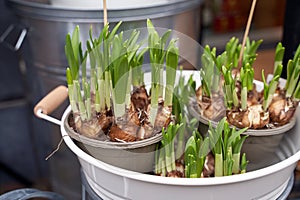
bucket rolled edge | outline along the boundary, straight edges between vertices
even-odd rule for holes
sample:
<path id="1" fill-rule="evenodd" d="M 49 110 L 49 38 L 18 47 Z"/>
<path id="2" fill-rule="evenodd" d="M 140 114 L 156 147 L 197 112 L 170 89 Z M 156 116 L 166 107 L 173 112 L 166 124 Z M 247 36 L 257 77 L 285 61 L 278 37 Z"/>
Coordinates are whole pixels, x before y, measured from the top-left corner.
<path id="1" fill-rule="evenodd" d="M 46 21 L 63 21 L 70 22 L 79 21 L 98 22 L 103 23 L 103 14 L 102 10 L 98 9 L 80 9 L 68 8 L 54 7 L 50 5 L 18 0 L 7 0 L 7 5 L 19 15 L 26 17 L 34 18 L 38 19 L 42 19 Z M 108 9 L 108 17 L 110 22 L 127 21 L 133 21 L 142 20 L 146 18 L 155 18 L 166 17 L 182 13 L 200 6 L 203 0 L 191 0 L 187 1 L 181 0 L 170 2 L 157 6 L 154 5 L 152 6 L 138 8 L 124 9 Z"/>

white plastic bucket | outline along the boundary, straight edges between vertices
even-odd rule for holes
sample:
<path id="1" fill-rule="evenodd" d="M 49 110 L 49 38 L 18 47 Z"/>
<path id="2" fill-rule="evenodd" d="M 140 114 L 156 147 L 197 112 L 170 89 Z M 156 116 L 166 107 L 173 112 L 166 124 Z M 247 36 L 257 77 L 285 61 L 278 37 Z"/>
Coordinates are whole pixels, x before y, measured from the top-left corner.
<path id="1" fill-rule="evenodd" d="M 173 178 L 156 176 L 127 170 L 105 163 L 91 156 L 80 148 L 68 134 L 63 123 L 71 110 L 70 105 L 64 112 L 61 120 L 56 120 L 44 114 L 41 114 L 41 110 L 36 112 L 38 116 L 55 123 L 59 125 L 63 139 L 69 148 L 78 158 L 85 176 L 92 189 L 103 199 L 160 199 L 176 199 L 181 200 L 186 198 L 191 199 L 239 199 L 276 199 L 284 192 L 293 173 L 297 163 L 300 158 L 300 110 L 296 110 L 296 121 L 295 126 L 284 134 L 279 145 L 264 158 L 265 164 L 250 162 L 248 167 L 252 169 L 244 174 L 221 177 L 207 178 Z M 185 71 L 182 73 L 188 77 L 194 71 Z"/>
<path id="2" fill-rule="evenodd" d="M 285 134 L 279 147 L 274 153 L 274 157 L 265 159 L 278 159 L 276 164 L 242 174 L 224 177 L 204 178 L 191 179 L 187 178 L 170 178 L 144 174 L 126 170 L 107 164 L 92 157 L 79 148 L 68 135 L 63 125 L 61 128 L 61 133 L 67 146 L 76 154 L 80 162 L 83 171 L 86 177 L 88 182 L 95 192 L 103 199 L 181 199 L 187 198 L 190 199 L 217 199 L 276 199 L 284 191 L 300 157 L 300 120 L 298 116 L 295 127 Z M 70 106 L 65 112 L 62 118 L 62 122 L 70 110 Z M 300 114 L 298 109 L 297 116 Z"/>

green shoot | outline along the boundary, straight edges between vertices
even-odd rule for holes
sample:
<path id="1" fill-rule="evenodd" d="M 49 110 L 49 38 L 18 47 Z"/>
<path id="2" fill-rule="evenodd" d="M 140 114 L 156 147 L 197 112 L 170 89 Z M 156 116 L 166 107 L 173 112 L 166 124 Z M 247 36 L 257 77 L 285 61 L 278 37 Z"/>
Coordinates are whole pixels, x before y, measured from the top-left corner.
<path id="1" fill-rule="evenodd" d="M 161 170 L 159 161 L 160 157 L 160 148 L 159 150 L 160 146 L 160 144 L 159 142 L 156 146 L 155 153 L 155 171 L 154 169 L 155 174 L 161 174 Z"/>
<path id="2" fill-rule="evenodd" d="M 223 176 L 223 145 L 222 134 L 224 127 L 225 122 L 225 118 L 223 118 L 218 124 L 216 128 L 213 128 L 210 122 L 209 123 L 209 128 L 208 132 L 210 140 L 210 144 L 212 151 L 215 156 L 215 175 L 216 177 L 221 176 Z"/>
<path id="3" fill-rule="evenodd" d="M 273 75 L 274 74 L 276 74 L 277 69 L 278 65 L 281 65 L 282 63 L 282 61 L 284 56 L 285 48 L 281 45 L 283 44 L 279 42 L 276 47 L 275 54 L 274 69 Z"/>
<path id="4" fill-rule="evenodd" d="M 178 128 L 177 133 L 177 138 L 176 136 L 177 141 L 177 145 L 175 151 L 175 159 L 177 160 L 181 158 L 181 157 L 184 153 L 185 143 L 184 145 L 185 139 L 185 133 L 187 124 L 186 119 L 187 118 L 183 118 L 182 115 L 181 115 L 179 120 L 182 125 Z"/>
<path id="5" fill-rule="evenodd" d="M 242 90 L 241 91 L 241 106 L 242 110 L 245 110 L 247 107 L 247 96 L 248 92 L 252 90 L 253 89 L 254 71 L 253 67 L 249 64 L 251 63 L 247 63 L 241 68 L 240 77 Z"/>
<path id="6" fill-rule="evenodd" d="M 248 160 L 247 162 L 246 155 L 247 154 L 243 153 L 241 163 L 241 173 L 240 171 L 241 174 L 246 173 L 246 168 L 249 162 Z"/>
<path id="7" fill-rule="evenodd" d="M 158 144 L 156 149 L 155 156 L 155 161 L 156 159 L 155 166 L 155 173 L 157 174 L 161 174 L 161 176 L 166 176 L 167 172 L 166 170 L 165 151 L 163 149 L 163 147 L 160 148 L 160 146 L 162 145 Z"/>
<path id="8" fill-rule="evenodd" d="M 185 177 L 192 178 L 197 178 L 201 177 L 201 174 L 204 167 L 204 163 L 206 158 L 206 156 L 209 150 L 209 140 L 210 139 L 206 138 L 203 140 L 199 133 L 200 132 L 194 131 L 193 134 L 188 140 L 186 144 L 185 153 Z"/>
<path id="9" fill-rule="evenodd" d="M 246 128 L 236 131 L 235 128 L 230 128 L 228 123 L 224 117 L 218 124 L 216 128 L 213 128 L 211 124 L 209 124 L 209 128 L 208 133 L 209 133 L 210 145 L 213 153 L 215 157 L 215 177 L 221 176 L 225 176 L 233 174 L 232 173 L 236 174 L 240 172 L 242 168 L 240 165 L 240 154 L 241 148 L 247 136 L 241 136 L 242 133 L 246 131 Z"/>
<path id="10" fill-rule="evenodd" d="M 300 81 L 298 81 L 298 84 L 294 92 L 293 96 L 296 101 L 300 101 Z"/>
<path id="11" fill-rule="evenodd" d="M 241 107 L 242 111 L 247 109 L 247 104 L 248 92 L 252 90 L 253 88 L 254 73 L 253 64 L 256 59 L 257 55 L 256 52 L 258 48 L 262 42 L 262 40 L 254 41 L 250 42 L 249 38 L 247 38 L 245 50 L 243 56 L 243 63 L 240 71 L 241 91 Z"/>
<path id="12" fill-rule="evenodd" d="M 247 137 L 246 135 L 241 137 L 240 134 L 233 143 L 232 147 L 233 157 L 234 162 L 233 164 L 233 168 L 232 170 L 234 174 L 238 174 L 242 169 L 242 166 L 240 166 L 240 154 L 242 146 Z M 243 132 L 246 130 L 242 130 Z"/>
<path id="13" fill-rule="evenodd" d="M 163 128 L 162 130 L 162 134 L 163 138 L 161 142 L 163 146 L 163 148 L 165 152 L 165 160 L 166 168 L 167 172 L 172 172 L 170 171 L 176 170 L 175 159 L 175 142 L 174 144 L 176 134 L 177 134 L 179 128 L 183 126 L 183 124 L 178 125 L 180 124 L 173 125 L 175 124 L 171 124 L 166 128 L 168 129 Z"/>
<path id="14" fill-rule="evenodd" d="M 186 82 L 185 78 L 182 74 L 182 70 L 181 68 L 178 82 L 179 83 L 175 85 L 173 98 L 172 107 L 172 113 L 175 117 L 176 123 L 181 117 L 182 116 L 186 116 L 187 114 L 186 110 L 189 105 L 190 97 L 195 96 L 196 83 L 193 79 L 193 75 L 192 74 Z"/>
<path id="15" fill-rule="evenodd" d="M 77 25 L 72 34 L 72 38 L 70 34 L 67 34 L 66 38 L 65 51 L 66 56 L 69 66 L 66 70 L 66 75 L 68 87 L 69 98 L 72 110 L 75 113 L 79 113 L 80 116 L 83 121 L 87 119 L 89 119 L 87 113 L 86 107 L 82 97 L 80 84 L 79 81 L 79 67 L 82 66 L 83 72 L 83 77 L 86 78 L 86 62 L 87 52 L 83 55 L 80 41 L 79 40 L 80 34 L 79 29 L 79 25 L 78 27 Z M 83 84 L 84 87 L 85 83 L 85 78 Z"/>
<path id="16" fill-rule="evenodd" d="M 178 65 L 179 55 L 179 51 L 177 47 L 175 45 L 175 40 L 174 39 L 170 41 L 169 46 L 167 50 L 166 57 L 166 80 L 165 95 L 165 99 L 164 106 L 172 106 L 173 95 L 173 91 L 175 82 L 176 74 L 176 70 Z"/>
<path id="17" fill-rule="evenodd" d="M 210 97 L 211 97 L 211 90 L 213 90 L 214 85 L 217 85 L 218 87 L 218 84 L 214 83 L 215 69 L 215 58 L 216 50 L 214 47 L 211 51 L 210 48 L 207 44 L 204 49 L 204 51 L 201 58 L 202 66 L 201 70 L 200 68 L 201 79 L 201 83 L 203 91 L 203 95 Z"/>
<path id="18" fill-rule="evenodd" d="M 87 115 L 87 120 L 91 120 L 92 118 L 92 110 L 91 101 L 90 86 L 87 82 L 85 82 L 84 87 L 84 94 L 85 104 Z"/>
<path id="19" fill-rule="evenodd" d="M 297 50 L 293 60 L 289 60 L 287 67 L 287 80 L 285 88 L 286 90 L 286 97 L 292 97 L 294 93 L 295 89 L 299 83 L 300 65 L 300 53 L 297 52 L 300 52 L 300 44 Z"/>
<path id="20" fill-rule="evenodd" d="M 76 93 L 77 99 L 79 110 L 80 116 L 83 121 L 87 120 L 87 114 L 84 102 L 83 103 L 83 99 L 81 93 L 80 85 L 78 81 L 74 81 L 74 90 Z"/>
<path id="21" fill-rule="evenodd" d="M 72 40 L 70 34 L 67 34 L 66 39 L 65 52 L 70 69 L 70 70 L 72 77 L 73 80 L 78 80 L 79 76 L 79 63 L 78 56 L 79 52 L 78 51 L 79 47 L 74 47 L 74 44 L 72 44 Z M 75 27 L 77 28 L 73 31 L 75 32 L 79 32 L 79 27 Z"/>
<path id="22" fill-rule="evenodd" d="M 159 96 L 162 96 L 163 92 L 163 79 L 162 75 L 163 69 L 163 64 L 165 60 L 166 54 L 166 52 L 165 47 L 168 39 L 171 33 L 171 30 L 169 30 L 162 35 L 161 38 L 155 29 L 151 21 L 148 18 L 147 22 L 148 34 L 149 32 L 148 40 L 148 44 L 150 56 L 151 72 L 151 77 L 152 81 L 151 86 L 151 103 L 149 119 L 151 124 L 154 125 L 154 124 L 156 117 L 158 106 L 158 100 Z"/>
<path id="23" fill-rule="evenodd" d="M 229 70 L 238 66 L 238 60 L 240 52 L 241 45 L 239 45 L 239 41 L 238 38 L 232 37 L 226 45 L 225 50 L 226 59 L 224 63 L 223 63 L 225 67 Z"/>
<path id="24" fill-rule="evenodd" d="M 227 108 L 231 109 L 233 106 L 236 107 L 237 107 L 239 103 L 237 93 L 235 89 L 236 81 L 237 80 L 233 78 L 232 75 L 231 71 L 229 70 L 224 66 L 222 68 L 222 75 L 223 73 L 225 83 L 224 88 L 224 92 L 225 96 L 224 97 L 226 101 L 226 104 Z"/>
<path id="25" fill-rule="evenodd" d="M 71 107 L 72 111 L 75 113 L 79 112 L 78 111 L 78 108 L 76 102 L 76 95 L 74 93 L 74 88 L 73 81 L 70 68 L 68 67 L 66 70 L 66 74 L 68 89 L 68 94 Z"/>
<path id="26" fill-rule="evenodd" d="M 282 70 L 283 67 L 282 64 L 279 64 L 277 67 L 277 74 L 274 74 L 273 78 L 272 79 L 269 84 L 267 84 L 265 79 L 264 70 L 262 70 L 262 78 L 264 85 L 264 92 L 263 96 L 264 96 L 263 100 L 263 104 L 262 104 L 264 112 L 265 110 L 266 112 L 268 108 L 272 101 L 273 96 L 276 90 L 278 83 Z"/>
<path id="27" fill-rule="evenodd" d="M 251 39 L 247 38 L 246 43 L 246 45 L 243 57 L 243 63 L 242 61 L 243 65 L 241 66 L 245 66 L 248 62 L 249 63 L 251 67 L 252 67 L 255 60 L 256 60 L 257 54 L 257 52 L 256 54 L 258 48 L 263 41 L 262 40 L 254 41 L 254 40 L 250 42 L 250 40 Z"/>

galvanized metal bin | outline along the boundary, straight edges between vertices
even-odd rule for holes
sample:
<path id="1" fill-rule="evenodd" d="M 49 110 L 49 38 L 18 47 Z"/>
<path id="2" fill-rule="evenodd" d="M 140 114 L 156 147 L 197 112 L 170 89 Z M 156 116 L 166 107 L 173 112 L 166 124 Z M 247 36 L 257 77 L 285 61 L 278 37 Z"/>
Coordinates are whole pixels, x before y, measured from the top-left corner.
<path id="1" fill-rule="evenodd" d="M 82 41 L 88 40 L 88 31 L 91 25 L 93 26 L 93 34 L 97 35 L 101 30 L 103 26 L 103 13 L 101 5 L 99 0 L 99 7 L 94 7 L 90 5 L 90 1 L 85 4 L 86 7 L 76 4 L 83 1 L 73 1 L 70 7 L 70 1 L 64 0 L 59 1 L 51 0 L 6 0 L 8 7 L 18 16 L 19 22 L 18 26 L 25 27 L 27 34 L 25 39 L 26 45 L 22 50 L 28 71 L 33 78 L 31 88 L 34 96 L 42 96 L 46 94 L 55 87 L 65 83 L 65 71 L 67 64 L 64 51 L 65 37 L 67 33 L 72 32 L 76 25 L 80 26 Z M 193 39 L 198 41 L 200 34 L 200 7 L 203 1 L 201 0 L 155 0 L 151 1 L 143 0 L 129 0 L 125 3 L 121 0 L 108 0 L 108 20 L 112 28 L 117 21 L 124 21 L 119 30 L 127 30 L 146 26 L 146 19 L 150 18 L 155 26 L 172 29 L 182 33 Z M 63 145 L 60 150 L 49 161 L 51 172 L 53 190 L 61 194 L 69 199 L 76 199 L 80 192 L 80 184 L 79 163 L 75 156 Z M 196 64 L 198 55 L 197 51 L 192 49 L 188 44 L 180 43 L 180 48 L 184 53 L 187 60 L 192 64 Z M 53 138 L 50 142 L 54 149 L 60 140 L 58 127 L 51 126 L 44 132 L 49 132 Z M 64 109 L 66 104 L 57 110 L 54 116 L 61 116 Z"/>

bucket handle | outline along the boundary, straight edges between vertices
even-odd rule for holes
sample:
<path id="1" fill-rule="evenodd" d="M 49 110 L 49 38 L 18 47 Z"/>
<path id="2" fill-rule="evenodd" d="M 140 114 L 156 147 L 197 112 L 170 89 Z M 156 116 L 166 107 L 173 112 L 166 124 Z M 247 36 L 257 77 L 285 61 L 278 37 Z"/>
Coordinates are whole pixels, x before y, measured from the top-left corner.
<path id="1" fill-rule="evenodd" d="M 8 48 L 14 51 L 18 51 L 20 48 L 25 38 L 27 33 L 27 29 L 25 28 L 20 27 L 13 24 L 11 24 L 4 32 L 0 37 L 0 43 L 2 43 Z M 10 35 L 14 32 L 15 32 L 18 31 L 20 32 L 17 39 L 16 40 L 15 44 L 13 44 L 10 42 L 6 40 L 9 36 Z"/>
<path id="2" fill-rule="evenodd" d="M 68 90 L 66 86 L 61 85 L 59 86 L 58 86 L 50 92 L 42 99 L 40 100 L 34 108 L 34 113 L 37 117 L 41 118 L 58 125 L 61 126 L 62 122 L 59 120 L 55 118 L 48 115 L 49 114 L 50 114 L 59 106 L 65 101 L 68 96 Z"/>

